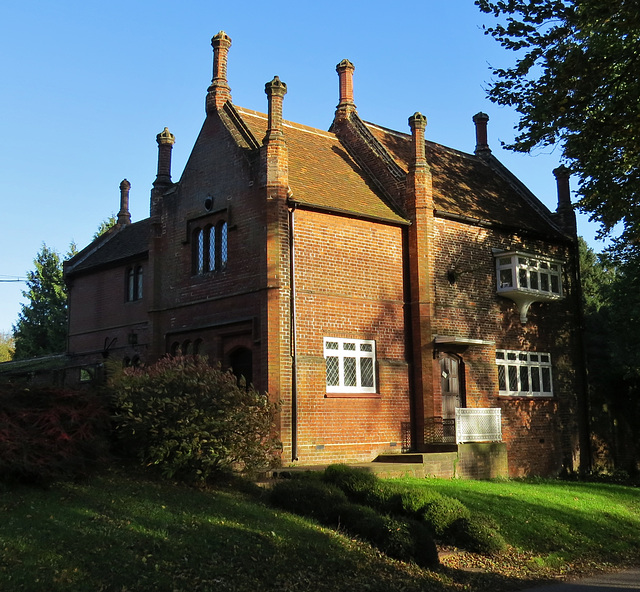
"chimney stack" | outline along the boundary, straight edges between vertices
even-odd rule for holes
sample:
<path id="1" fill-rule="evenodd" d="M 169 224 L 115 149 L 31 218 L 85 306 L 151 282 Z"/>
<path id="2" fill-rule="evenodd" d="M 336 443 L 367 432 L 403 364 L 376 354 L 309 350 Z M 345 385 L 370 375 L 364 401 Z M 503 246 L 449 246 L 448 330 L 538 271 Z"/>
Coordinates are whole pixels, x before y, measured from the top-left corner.
<path id="1" fill-rule="evenodd" d="M 475 155 L 487 160 L 491 154 L 491 151 L 488 144 L 487 135 L 487 122 L 489 121 L 489 117 L 486 113 L 480 112 L 473 116 L 472 118 L 476 128 L 476 140 Z"/>
<path id="2" fill-rule="evenodd" d="M 355 67 L 349 60 L 344 59 L 336 66 L 336 70 L 339 76 L 339 103 L 337 107 L 336 115 L 348 116 L 350 112 L 357 110 L 354 102 L 353 79 L 353 74 Z"/>
<path id="3" fill-rule="evenodd" d="M 265 84 L 265 92 L 268 97 L 268 127 L 264 141 L 266 143 L 276 139 L 284 138 L 283 125 L 283 100 L 287 90 L 287 85 L 280 81 L 279 77 L 275 76 L 271 82 Z"/>
<path id="4" fill-rule="evenodd" d="M 131 223 L 131 218 L 129 210 L 129 193 L 131 185 L 126 178 L 120 184 L 120 210 L 117 217 L 117 225 L 124 226 Z"/>
<path id="5" fill-rule="evenodd" d="M 221 109 L 227 101 L 231 101 L 231 90 L 227 81 L 227 66 L 228 52 L 231 45 L 231 38 L 223 31 L 221 31 L 211 39 L 214 54 L 212 82 L 208 89 L 206 100 L 206 113 L 208 114 L 217 109 Z"/>
<path id="6" fill-rule="evenodd" d="M 562 165 L 552 171 L 557 181 L 557 189 L 558 205 L 556 211 L 562 226 L 565 230 L 574 234 L 577 232 L 575 213 L 571 201 L 569 180 L 571 172 L 566 166 Z"/>
<path id="7" fill-rule="evenodd" d="M 427 166 L 425 148 L 425 131 L 427 123 L 427 118 L 417 111 L 414 115 L 409 118 L 408 122 L 412 132 L 412 151 L 413 161 L 410 166 L 413 168 Z"/>
<path id="8" fill-rule="evenodd" d="M 155 181 L 153 184 L 155 189 L 159 186 L 165 186 L 171 184 L 171 156 L 173 144 L 175 143 L 175 136 L 165 127 L 162 133 L 157 134 L 156 138 L 158 145 L 158 161 L 157 176 Z"/>

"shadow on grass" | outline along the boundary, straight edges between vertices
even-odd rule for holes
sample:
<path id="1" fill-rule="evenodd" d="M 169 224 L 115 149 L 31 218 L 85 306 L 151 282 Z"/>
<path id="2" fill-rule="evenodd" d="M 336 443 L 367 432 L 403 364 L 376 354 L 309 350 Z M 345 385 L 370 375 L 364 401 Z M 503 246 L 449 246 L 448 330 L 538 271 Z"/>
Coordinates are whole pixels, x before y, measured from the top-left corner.
<path id="1" fill-rule="evenodd" d="M 0 492 L 2 558 L 0 562 L 0 589 L 22 590 L 125 591 L 201 590 L 262 592 L 294 590 L 333 591 L 419 591 L 443 592 L 467 586 L 475 590 L 506 590 L 521 588 L 529 583 L 519 579 L 443 568 L 437 572 L 423 570 L 414 565 L 390 560 L 365 544 L 286 513 L 276 511 L 237 493 L 199 491 L 185 487 L 139 480 L 121 475 L 109 475 L 83 485 L 60 484 L 45 492 L 23 489 Z"/>

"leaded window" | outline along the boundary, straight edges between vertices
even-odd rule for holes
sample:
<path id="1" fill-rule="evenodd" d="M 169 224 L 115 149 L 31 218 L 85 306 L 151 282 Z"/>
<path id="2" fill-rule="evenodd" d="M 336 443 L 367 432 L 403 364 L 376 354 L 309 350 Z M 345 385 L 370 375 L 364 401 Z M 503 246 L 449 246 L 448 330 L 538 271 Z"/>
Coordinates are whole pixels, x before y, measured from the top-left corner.
<path id="1" fill-rule="evenodd" d="M 327 392 L 352 393 L 376 393 L 375 366 L 375 340 L 364 340 L 337 338 L 324 338 L 324 355 L 326 363 L 326 384 Z"/>
<path id="2" fill-rule="evenodd" d="M 553 396 L 552 367 L 550 354 L 546 353 L 509 350 L 496 350 L 496 362 L 498 369 L 499 394 L 509 396 Z"/>

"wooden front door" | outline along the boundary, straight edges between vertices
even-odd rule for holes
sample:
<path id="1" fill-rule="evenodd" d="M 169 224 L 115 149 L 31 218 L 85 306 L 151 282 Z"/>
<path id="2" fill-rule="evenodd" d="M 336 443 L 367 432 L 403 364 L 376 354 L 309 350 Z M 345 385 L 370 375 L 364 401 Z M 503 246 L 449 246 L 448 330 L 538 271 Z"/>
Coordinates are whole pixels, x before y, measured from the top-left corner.
<path id="1" fill-rule="evenodd" d="M 442 414 L 443 420 L 455 420 L 455 409 L 461 407 L 465 407 L 464 394 L 464 386 L 463 365 L 459 357 L 452 354 L 442 354 L 440 361 L 442 404 Z"/>

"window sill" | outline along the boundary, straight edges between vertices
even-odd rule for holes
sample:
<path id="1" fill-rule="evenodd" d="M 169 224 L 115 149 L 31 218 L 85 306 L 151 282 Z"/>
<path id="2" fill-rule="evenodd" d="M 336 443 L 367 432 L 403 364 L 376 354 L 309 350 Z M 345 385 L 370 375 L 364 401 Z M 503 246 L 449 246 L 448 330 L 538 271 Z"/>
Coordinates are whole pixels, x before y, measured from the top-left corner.
<path id="1" fill-rule="evenodd" d="M 518 400 L 552 400 L 556 398 L 553 394 L 547 395 L 548 394 L 542 395 L 523 395 L 517 394 L 513 395 L 507 394 L 499 394 L 499 399 Z"/>
<path id="2" fill-rule="evenodd" d="M 382 398 L 382 395 L 378 393 L 335 393 L 325 393 L 325 398 L 357 398 L 374 399 L 378 399 Z"/>

